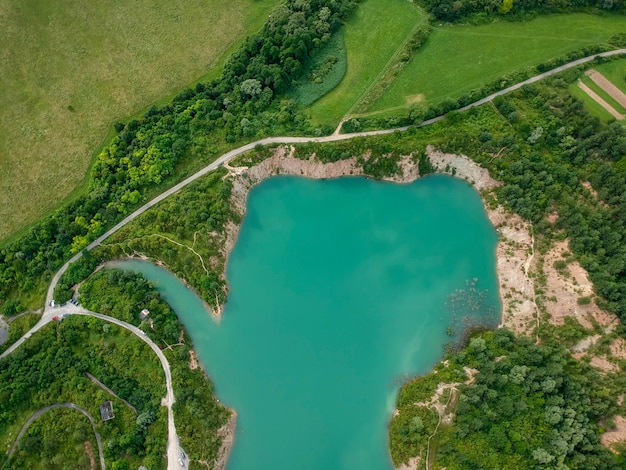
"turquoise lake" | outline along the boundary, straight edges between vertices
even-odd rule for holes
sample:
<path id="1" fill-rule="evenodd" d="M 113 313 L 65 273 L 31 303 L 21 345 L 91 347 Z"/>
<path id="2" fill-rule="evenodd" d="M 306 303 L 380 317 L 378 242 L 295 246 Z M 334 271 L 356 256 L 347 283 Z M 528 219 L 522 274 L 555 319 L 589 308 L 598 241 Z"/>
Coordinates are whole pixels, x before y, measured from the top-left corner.
<path id="1" fill-rule="evenodd" d="M 410 376 L 427 373 L 441 357 L 444 344 L 452 341 L 449 328 L 458 335 L 466 325 L 496 326 L 500 317 L 495 252 L 497 234 L 489 222 L 477 192 L 464 181 L 437 174 L 406 185 L 351 178 L 312 180 L 295 177 L 273 177 L 252 189 L 239 238 L 229 259 L 227 274 L 230 292 L 221 323 L 214 322 L 196 296 L 166 271 L 147 262 L 123 261 L 117 266 L 139 271 L 156 283 L 164 298 L 171 304 L 192 337 L 200 359 L 214 381 L 219 399 L 239 412 L 235 442 L 227 470 L 356 469 L 388 470 L 393 468 L 387 453 L 387 428 L 400 384 Z"/>

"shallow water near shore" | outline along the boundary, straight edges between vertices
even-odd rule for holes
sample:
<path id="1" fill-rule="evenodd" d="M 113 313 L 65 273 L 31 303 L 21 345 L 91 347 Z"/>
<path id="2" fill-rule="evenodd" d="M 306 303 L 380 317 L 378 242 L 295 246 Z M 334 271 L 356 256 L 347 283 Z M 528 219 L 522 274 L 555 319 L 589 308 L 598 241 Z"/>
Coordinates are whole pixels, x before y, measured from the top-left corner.
<path id="1" fill-rule="evenodd" d="M 164 298 L 171 304 L 194 341 L 201 362 L 214 381 L 219 399 L 239 413 L 234 447 L 227 466 L 229 470 L 270 469 L 391 469 L 386 432 L 398 389 L 406 377 L 428 372 L 441 357 L 452 330 L 457 336 L 466 325 L 498 325 L 500 306 L 496 273 L 495 246 L 498 238 L 487 218 L 478 193 L 464 181 L 437 174 L 406 185 L 351 178 L 318 181 L 294 177 L 274 177 L 252 189 L 240 234 L 228 263 L 229 298 L 220 324 L 212 319 L 199 299 L 170 273 L 145 261 L 121 261 L 115 265 L 137 271 L 156 282 Z"/>

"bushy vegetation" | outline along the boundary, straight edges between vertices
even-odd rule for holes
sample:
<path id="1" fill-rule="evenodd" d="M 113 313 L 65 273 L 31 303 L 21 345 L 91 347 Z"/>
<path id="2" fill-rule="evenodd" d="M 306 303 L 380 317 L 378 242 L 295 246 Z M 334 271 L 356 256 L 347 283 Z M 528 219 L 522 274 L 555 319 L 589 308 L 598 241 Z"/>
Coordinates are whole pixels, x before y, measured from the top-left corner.
<path id="1" fill-rule="evenodd" d="M 216 432 L 226 421 L 230 412 L 215 401 L 213 385 L 202 368 L 190 369 L 190 352 L 193 347 L 192 341 L 183 330 L 174 313 L 166 303 L 162 300 L 150 281 L 135 273 L 116 269 L 104 269 L 91 276 L 80 289 L 82 304 L 92 310 L 107 314 L 142 328 L 153 341 L 163 349 L 170 364 L 176 401 L 173 408 L 178 432 L 181 444 L 191 459 L 212 462 L 216 457 L 221 444 L 221 439 Z M 142 322 L 137 315 L 146 307 L 150 312 L 149 317 Z"/>
<path id="2" fill-rule="evenodd" d="M 56 408 L 46 412 L 34 422 L 30 426 L 19 442 L 19 446 L 10 460 L 10 464 L 2 468 L 27 470 L 34 469 L 64 469 L 66 462 L 74 462 L 77 469 L 90 469 L 90 456 L 95 462 L 99 462 L 97 444 L 93 429 L 87 417 L 74 410 L 62 408 Z"/>
<path id="3" fill-rule="evenodd" d="M 124 257 L 138 253 L 157 259 L 195 288 L 206 301 L 215 307 L 225 302 L 226 294 L 225 281 L 222 275 L 225 261 L 222 247 L 226 237 L 224 226 L 230 220 L 235 220 L 235 214 L 230 205 L 231 181 L 224 178 L 226 171 L 221 169 L 202 178 L 141 216 L 113 236 L 98 251 L 98 257 L 107 259 Z"/>
<path id="4" fill-rule="evenodd" d="M 160 400 L 165 394 L 165 381 L 160 364 L 148 346 L 123 329 L 92 318 L 71 317 L 59 322 L 54 322 L 35 334 L 16 351 L 0 362 L 0 436 L 7 449 L 28 417 L 42 407 L 57 403 L 74 403 L 88 411 L 94 418 L 104 442 L 105 460 L 111 463 L 121 460 L 136 466 L 141 463 L 152 468 L 162 468 L 162 455 L 166 440 L 166 419 L 160 407 Z M 137 424 L 138 416 L 123 403 L 91 382 L 85 372 L 90 373 L 134 406 L 140 415 L 147 414 L 152 418 Z M 103 424 L 100 420 L 99 405 L 108 400 L 113 401 L 116 418 Z M 55 439 L 42 442 L 45 455 L 54 451 L 63 434 L 58 429 Z M 27 455 L 37 450 L 23 447 L 20 454 L 29 462 Z"/>
<path id="5" fill-rule="evenodd" d="M 427 10 L 440 20 L 452 22 L 469 19 L 478 22 L 484 22 L 494 17 L 501 16 L 517 19 L 527 19 L 541 13 L 550 13 L 578 11 L 595 11 L 599 10 L 612 11 L 623 11 L 624 5 L 620 0 L 563 0 L 552 2 L 548 2 L 541 0 L 521 1 L 507 0 L 500 1 L 484 0 L 477 1 L 461 0 L 422 0 Z"/>
<path id="6" fill-rule="evenodd" d="M 300 104 L 304 106 L 310 105 L 336 87 L 344 77 L 347 67 L 347 56 L 342 31 L 339 30 L 334 33 L 321 51 L 306 63 L 304 70 L 301 77 L 296 85 L 288 94 Z"/>
<path id="7" fill-rule="evenodd" d="M 438 465 L 453 469 L 478 468 L 514 468 L 518 469 L 557 468 L 578 468 L 613 469 L 622 468 L 623 461 L 599 443 L 599 431 L 598 422 L 616 411 L 616 405 L 607 399 L 616 390 L 591 367 L 571 358 L 568 351 L 555 342 L 536 345 L 527 337 L 515 338 L 509 331 L 502 329 L 472 338 L 465 349 L 454 356 L 459 364 L 480 370 L 471 386 L 461 386 L 454 424 L 439 440 Z"/>
<path id="8" fill-rule="evenodd" d="M 115 126 L 119 133 L 96 159 L 92 169 L 88 192 L 37 224 L 25 236 L 0 250 L 0 299 L 22 295 L 38 288 L 38 280 L 48 278 L 70 254 L 79 252 L 90 242 L 160 188 L 178 178 L 174 170 L 183 162 L 196 167 L 213 159 L 231 143 L 277 132 L 313 132 L 297 114 L 294 101 L 278 101 L 275 96 L 287 90 L 302 73 L 304 62 L 322 48 L 356 4 L 350 0 L 305 2 L 291 0 L 274 9 L 267 23 L 259 33 L 248 38 L 226 63 L 221 78 L 183 91 L 168 104 L 150 108 L 144 116 Z"/>

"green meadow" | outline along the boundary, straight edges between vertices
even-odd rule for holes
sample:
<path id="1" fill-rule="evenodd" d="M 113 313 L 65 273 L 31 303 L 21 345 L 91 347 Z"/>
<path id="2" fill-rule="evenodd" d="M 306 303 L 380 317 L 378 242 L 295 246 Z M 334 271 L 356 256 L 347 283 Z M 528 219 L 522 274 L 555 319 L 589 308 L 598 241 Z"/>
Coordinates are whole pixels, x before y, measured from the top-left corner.
<path id="1" fill-rule="evenodd" d="M 339 121 L 359 100 L 383 73 L 414 28 L 424 19 L 424 15 L 415 4 L 405 1 L 367 0 L 360 4 L 344 27 L 344 38 L 347 55 L 347 69 L 345 77 L 335 89 L 314 103 L 308 111 L 309 116 L 317 124 L 336 125 Z"/>
<path id="2" fill-rule="evenodd" d="M 612 35 L 626 30 L 626 17 L 614 16 L 596 16 L 585 14 L 561 14 L 540 17 L 527 22 L 515 22 L 498 21 L 487 25 L 473 26 L 466 25 L 448 26 L 435 25 L 427 44 L 416 53 L 411 61 L 402 71 L 384 96 L 372 105 L 369 111 L 373 114 L 379 112 L 399 111 L 416 102 L 431 104 L 440 102 L 446 98 L 457 98 L 462 94 L 478 88 L 503 76 L 527 67 L 534 66 L 586 46 L 604 42 Z"/>
<path id="3" fill-rule="evenodd" d="M 183 3 L 164 0 L 121 0 L 114 2 L 85 2 L 40 0 L 24 1 L 0 0 L 0 130 L 0 240 L 37 219 L 79 188 L 88 171 L 92 155 L 107 138 L 114 122 L 124 120 L 152 104 L 166 100 L 183 87 L 194 82 L 219 66 L 242 38 L 260 29 L 277 0 L 189 0 Z"/>

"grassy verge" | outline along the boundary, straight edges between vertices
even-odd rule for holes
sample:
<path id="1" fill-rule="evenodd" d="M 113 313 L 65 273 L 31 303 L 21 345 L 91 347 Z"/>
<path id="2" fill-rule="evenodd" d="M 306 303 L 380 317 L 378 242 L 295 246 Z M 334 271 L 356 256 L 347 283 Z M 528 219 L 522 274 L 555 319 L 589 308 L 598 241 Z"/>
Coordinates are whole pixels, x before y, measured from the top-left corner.
<path id="1" fill-rule="evenodd" d="M 183 86 L 198 79 L 216 66 L 242 37 L 260 28 L 276 0 L 239 0 L 228 2 L 192 0 L 183 4 L 164 1 L 114 2 L 96 2 L 76 8 L 73 2 L 34 1 L 0 5 L 0 50 L 6 59 L 0 73 L 0 166 L 0 240 L 33 221 L 52 208 L 79 186 L 89 166 L 95 143 L 104 141 L 112 123 L 170 95 Z"/>
<path id="2" fill-rule="evenodd" d="M 626 18 L 617 15 L 600 17 L 585 14 L 547 15 L 524 23 L 495 22 L 491 24 L 478 26 L 435 26 L 427 43 L 403 70 L 386 94 L 371 107 L 370 111 L 375 112 L 395 110 L 403 111 L 412 103 L 436 104 L 447 98 L 457 98 L 463 94 L 523 68 L 533 66 L 589 45 L 605 41 L 612 35 L 626 28 Z"/>
<path id="3" fill-rule="evenodd" d="M 7 341 L 0 346 L 0 353 L 7 349 L 20 338 L 38 322 L 40 318 L 40 315 L 31 314 L 27 314 L 13 320 L 9 324 Z"/>
<path id="4" fill-rule="evenodd" d="M 315 103 L 308 111 L 311 118 L 316 124 L 336 125 L 339 121 L 359 99 L 378 75 L 384 72 L 386 65 L 412 30 L 416 22 L 420 21 L 423 15 L 415 5 L 408 2 L 390 2 L 383 0 L 365 0 L 344 27 L 344 36 L 348 59 L 347 72 L 342 82 L 330 93 Z"/>

